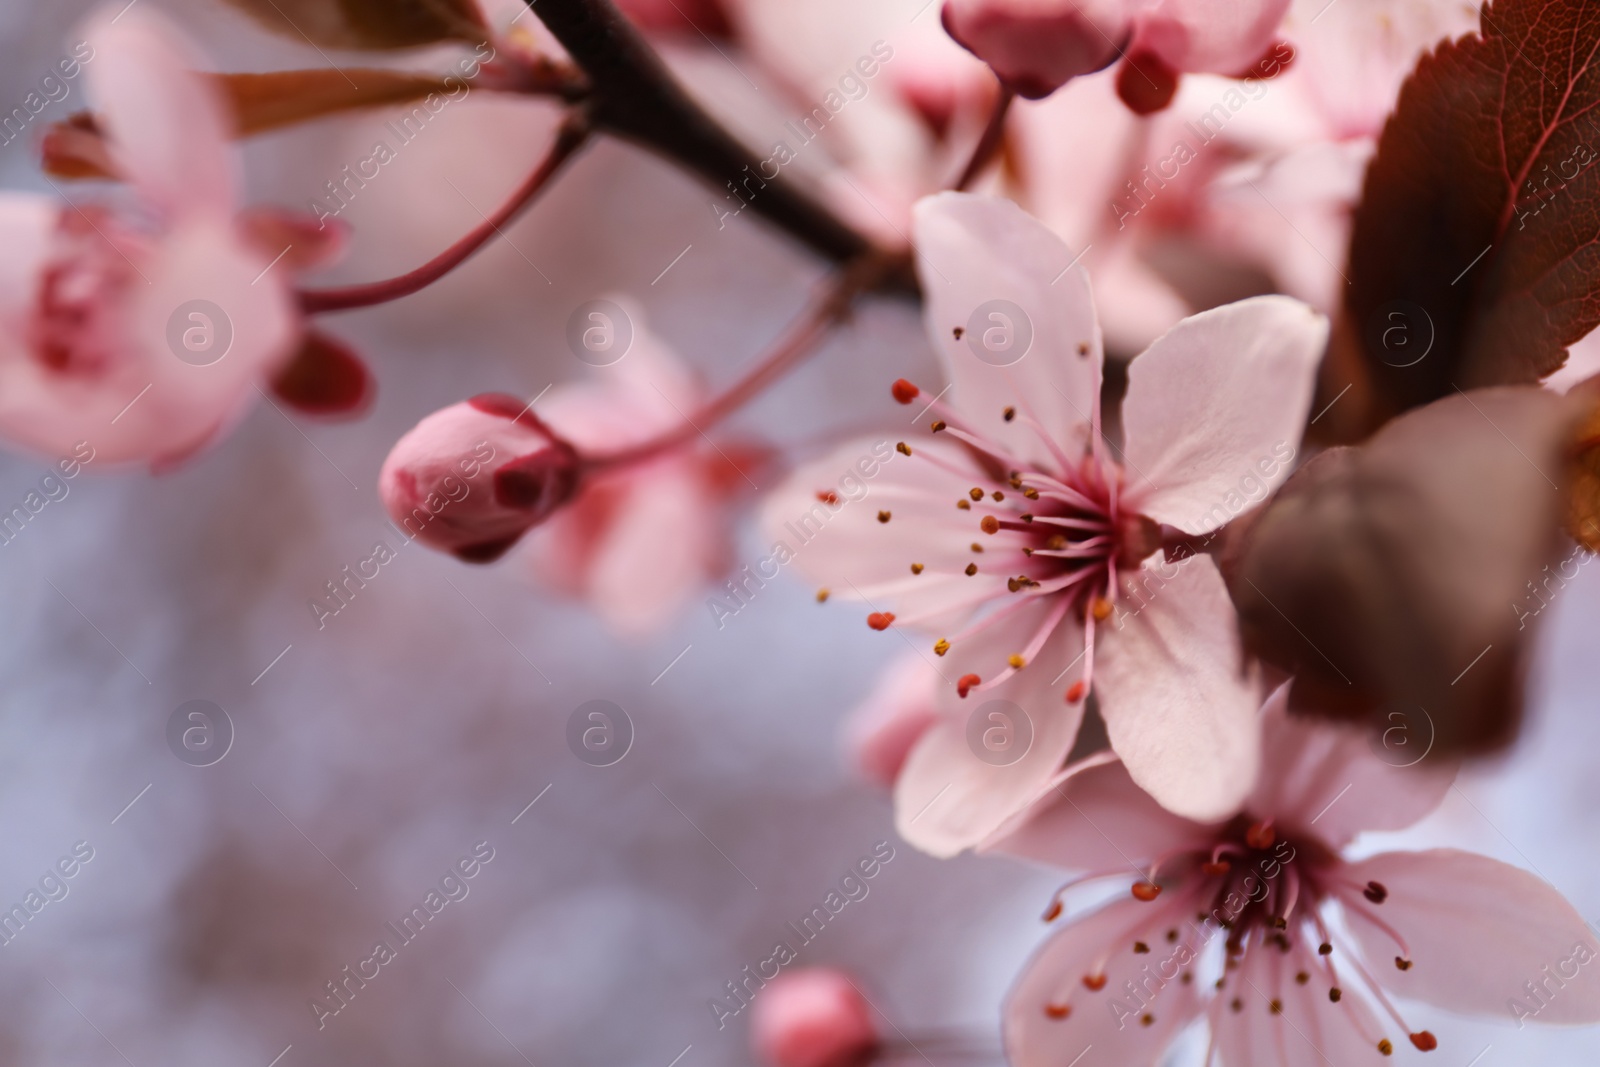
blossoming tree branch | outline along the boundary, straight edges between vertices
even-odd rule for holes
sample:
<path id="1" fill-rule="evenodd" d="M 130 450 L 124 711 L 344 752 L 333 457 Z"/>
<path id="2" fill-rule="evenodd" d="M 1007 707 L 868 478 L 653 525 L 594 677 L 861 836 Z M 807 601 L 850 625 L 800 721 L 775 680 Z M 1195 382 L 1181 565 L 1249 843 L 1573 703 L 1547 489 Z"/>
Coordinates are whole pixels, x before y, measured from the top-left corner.
<path id="1" fill-rule="evenodd" d="M 0 437 L 50 462 L 91 449 L 95 471 L 169 471 L 216 445 L 263 396 L 309 419 L 360 419 L 390 368 L 339 337 L 339 313 L 408 300 L 497 242 L 600 139 L 621 139 L 707 188 L 719 226 L 748 207 L 767 237 L 813 256 L 820 281 L 789 325 L 704 381 L 622 304 L 598 300 L 573 329 L 590 371 L 533 398 L 474 390 L 463 360 L 461 397 L 395 440 L 376 478 L 383 508 L 407 537 L 474 566 L 527 557 L 542 596 L 578 596 L 621 634 L 649 633 L 704 602 L 721 625 L 753 582 L 803 576 L 827 611 L 852 612 L 886 664 L 848 729 L 857 767 L 891 792 L 899 837 L 932 856 L 1000 852 L 1070 872 L 1042 913 L 1054 930 L 1023 969 L 1002 1010 L 1003 1054 L 1020 1067 L 1158 1064 L 1200 1022 L 1205 1065 L 1373 1064 L 1406 1049 L 1465 1063 L 1475 1050 L 1414 1022 L 1415 1003 L 1539 1025 L 1600 1023 L 1600 948 L 1576 909 L 1536 874 L 1464 851 L 1352 851 L 1358 833 L 1410 828 L 1441 803 L 1460 765 L 1517 744 L 1541 613 L 1581 550 L 1600 548 L 1600 260 L 1594 255 L 1600 19 L 1576 0 L 1349 0 L 1324 5 L 1275 0 L 943 0 L 937 14 L 760 0 L 361 0 L 234 0 L 266 29 L 322 48 L 373 53 L 373 67 L 217 72 L 178 27 L 141 5 L 95 14 L 75 56 L 91 105 L 37 131 L 42 166 L 53 182 L 98 181 L 83 197 L 5 194 Z M 548 146 L 512 192 L 451 242 L 389 275 L 336 287 L 315 277 L 361 237 L 341 208 L 394 154 L 384 142 L 303 211 L 246 202 L 241 139 L 386 110 L 423 124 L 470 88 L 549 115 Z M 883 427 L 804 456 L 728 424 L 875 302 L 917 307 L 938 369 L 914 379 L 882 372 Z M 751 1005 L 756 1050 L 779 1067 L 853 1067 L 922 1051 L 915 1036 L 881 1024 L 848 974 L 790 969 L 779 951 L 710 1005 L 719 1029 Z M 686 29 L 809 101 L 792 143 L 755 144 L 656 47 Z M 758 577 L 730 575 L 728 543 L 746 514 L 770 547 Z"/>

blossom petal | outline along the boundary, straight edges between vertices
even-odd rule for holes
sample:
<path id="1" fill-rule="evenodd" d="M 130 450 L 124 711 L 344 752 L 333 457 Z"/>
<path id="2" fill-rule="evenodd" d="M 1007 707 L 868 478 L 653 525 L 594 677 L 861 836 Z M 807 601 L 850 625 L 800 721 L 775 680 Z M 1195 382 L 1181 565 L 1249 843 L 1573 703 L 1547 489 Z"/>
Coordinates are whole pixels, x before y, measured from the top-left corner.
<path id="1" fill-rule="evenodd" d="M 1122 414 L 1126 436 L 1125 465 L 1130 483 L 1130 505 L 1151 518 L 1191 533 L 1204 533 L 1225 523 L 1251 502 L 1258 502 L 1287 478 L 1310 406 L 1316 369 L 1326 343 L 1328 320 L 1301 302 L 1285 296 L 1261 296 L 1216 308 L 1183 320 L 1132 361 Z"/>
<path id="2" fill-rule="evenodd" d="M 886 789 L 892 788 L 911 751 L 927 730 L 940 720 L 935 704 L 940 681 L 937 670 L 919 654 L 908 651 L 886 670 L 867 698 L 855 710 L 846 724 L 846 745 L 852 765 L 867 780 Z"/>
<path id="3" fill-rule="evenodd" d="M 1407 942 L 1412 966 L 1401 972 L 1393 962 L 1399 950 L 1391 937 L 1373 924 L 1352 916 L 1348 924 L 1375 975 L 1394 993 L 1462 1013 L 1527 1015 L 1547 1023 L 1591 1023 L 1600 1021 L 1600 949 L 1581 916 L 1555 888 L 1527 871 L 1476 854 L 1448 849 L 1383 853 L 1348 868 L 1348 878 L 1358 884 L 1375 880 L 1389 891 L 1384 903 L 1364 908 L 1394 928 Z M 1543 1000 L 1533 998 L 1525 986 L 1531 981 Z"/>
<path id="4" fill-rule="evenodd" d="M 1009 406 L 1036 419 L 1070 457 L 1082 454 L 1098 400 L 1103 359 L 1101 333 L 1095 315 L 1087 274 L 1073 264 L 1077 254 L 1049 229 L 1008 200 L 946 192 L 919 202 L 914 213 L 914 237 L 926 306 L 924 323 L 953 385 L 948 399 L 971 429 L 1000 444 L 1021 461 L 1057 467 L 1038 432 L 1020 418 L 1007 422 L 1003 413 Z M 1031 340 L 1019 359 L 1014 353 L 1029 336 Z"/>
<path id="5" fill-rule="evenodd" d="M 1407 828 L 1437 807 L 1455 779 L 1458 762 L 1437 756 L 1427 760 L 1429 739 L 1403 721 L 1376 737 L 1369 731 L 1327 721 L 1292 718 L 1286 712 L 1289 688 L 1286 683 L 1271 696 L 1263 710 L 1263 765 L 1272 768 L 1272 773 L 1262 775 L 1247 806 L 1251 812 L 1300 829 L 1312 830 L 1325 845 L 1339 850 L 1363 830 L 1387 831 Z"/>
<path id="6" fill-rule="evenodd" d="M 684 461 L 669 459 L 638 469 L 627 481 L 609 526 L 591 558 L 586 591 L 592 606 L 614 631 L 627 636 L 645 636 L 670 621 L 717 571 L 726 557 L 720 505 L 694 469 Z"/>
<path id="7" fill-rule="evenodd" d="M 1062 677 L 1082 650 L 1082 635 L 1073 619 L 1064 618 L 1036 660 L 997 684 L 971 691 L 961 699 L 953 682 L 969 672 L 998 681 L 1008 654 L 1024 646 L 1050 615 L 1051 604 L 1035 603 L 987 629 L 978 637 L 954 645 L 946 656 L 933 661 L 944 681 L 937 695 L 940 719 L 922 735 L 902 769 L 895 787 L 896 830 L 911 844 L 934 855 L 948 856 L 978 845 L 1037 800 L 1057 774 L 1074 743 L 1083 714 L 1083 703 L 1068 704 L 1063 697 L 1070 680 Z M 989 762 L 976 754 L 987 737 L 999 744 L 1020 744 L 1024 727 L 1017 721 L 1019 709 L 1032 736 L 1024 756 L 1007 765 Z"/>
<path id="8" fill-rule="evenodd" d="M 70 453 L 80 441 L 90 441 L 98 461 L 110 463 L 138 460 L 161 462 L 178 459 L 202 446 L 241 415 L 253 397 L 253 388 L 291 354 L 297 326 L 284 287 L 274 284 L 251 285 L 267 263 L 239 242 L 231 227 L 200 221 L 174 231 L 137 267 L 143 278 L 132 281 L 126 297 L 96 308 L 97 326 L 133 351 L 119 351 L 98 374 L 61 373 L 21 347 L 0 359 L 0 431 L 7 439 L 50 458 Z M 220 357 L 200 365 L 176 357 L 169 347 L 169 331 L 179 312 L 178 330 L 204 331 L 206 345 L 227 345 Z M 110 259 L 121 254 L 108 248 L 102 253 Z"/>
<path id="9" fill-rule="evenodd" d="M 1338 1003 L 1330 1001 L 1324 964 L 1307 952 L 1303 941 L 1291 955 L 1259 942 L 1249 950 L 1240 966 L 1228 974 L 1211 1011 L 1213 1037 L 1226 1067 L 1278 1067 L 1289 1064 L 1328 1065 L 1350 1067 L 1388 1062 L 1377 1046 L 1384 1033 L 1371 1005 L 1355 990 L 1347 988 Z M 1311 977 L 1303 985 L 1295 976 L 1302 972 Z M 1388 1037 L 1404 1042 L 1404 1036 L 1390 1032 Z"/>
<path id="10" fill-rule="evenodd" d="M 1289 0 L 1160 0 L 1153 9 L 1141 14 L 1130 51 L 1153 51 L 1175 70 L 1236 75 L 1246 70 L 1265 53 L 1289 5 Z"/>
<path id="11" fill-rule="evenodd" d="M 610 293 L 604 300 L 619 309 L 624 322 L 610 321 L 617 311 L 603 309 L 590 311 L 590 321 L 611 331 L 613 343 L 626 331 L 631 334 L 625 353 L 613 363 L 593 367 L 584 379 L 555 386 L 539 401 L 538 414 L 557 433 L 584 452 L 601 452 L 639 443 L 682 424 L 685 414 L 698 406 L 704 392 L 691 369 L 648 328 L 642 308 L 625 296 Z"/>
<path id="12" fill-rule="evenodd" d="M 927 628 L 939 629 L 962 618 L 979 599 L 1006 595 L 1005 575 L 990 567 L 968 577 L 963 569 L 977 558 L 969 546 L 980 537 L 981 504 L 964 511 L 955 506 L 970 487 L 991 482 L 965 449 L 943 439 L 919 442 L 910 458 L 897 453 L 888 438 L 847 443 L 827 457 L 801 466 L 764 502 L 762 527 L 767 539 L 782 547 L 800 572 L 841 599 L 867 602 L 873 611 L 891 611 L 902 619 L 921 618 Z M 913 574 L 911 564 L 923 563 L 925 573 Z M 965 478 L 946 468 L 971 472 Z"/>
<path id="13" fill-rule="evenodd" d="M 1185 957 L 1164 938 L 1163 931 L 1184 921 L 1169 908 L 1125 899 L 1064 926 L 1034 954 L 1005 1000 L 1003 1023 L 1007 1060 L 1016 1067 L 1153 1067 L 1180 1031 L 1200 1013 L 1196 983 L 1179 979 Z M 1085 988 L 1084 977 L 1104 975 L 1106 982 L 1098 991 Z M 1142 1001 L 1124 991 L 1129 981 L 1145 989 Z M 1136 955 L 1131 946 L 1141 939 L 1155 951 Z"/>
<path id="14" fill-rule="evenodd" d="M 112 142 L 117 166 L 149 204 L 170 218 L 200 214 L 226 216 L 234 210 L 238 181 L 231 138 L 231 123 L 214 89 L 196 71 L 200 63 L 196 52 L 170 22 L 143 7 L 95 17 L 84 33 L 95 58 L 86 66 L 86 76 Z"/>
<path id="15" fill-rule="evenodd" d="M 30 314 L 28 304 L 36 298 L 39 282 L 39 273 L 50 248 L 50 243 L 61 209 L 60 203 L 47 195 L 15 192 L 0 194 L 0 246 L 7 251 L 0 258 L 0 299 L 5 302 L 4 317 L 8 326 L 1 335 L 8 341 L 17 335 L 10 323 Z"/>
<path id="16" fill-rule="evenodd" d="M 1135 784 L 1120 761 L 1084 770 L 1056 792 L 1046 795 L 1031 816 L 1014 831 L 987 849 L 1070 870 L 1097 871 L 1129 870 L 1190 844 L 1197 848 L 1207 846 L 1206 827 L 1167 811 Z"/>
<path id="17" fill-rule="evenodd" d="M 1094 679 L 1112 747 L 1125 763 L 1134 781 L 1172 812 L 1201 821 L 1217 820 L 1235 811 L 1253 788 L 1260 762 L 1259 687 L 1253 673 L 1245 669 L 1235 615 L 1220 573 L 1208 556 L 1196 555 L 1175 563 L 1144 568 L 1126 579 L 1118 614 L 1101 636 Z"/>

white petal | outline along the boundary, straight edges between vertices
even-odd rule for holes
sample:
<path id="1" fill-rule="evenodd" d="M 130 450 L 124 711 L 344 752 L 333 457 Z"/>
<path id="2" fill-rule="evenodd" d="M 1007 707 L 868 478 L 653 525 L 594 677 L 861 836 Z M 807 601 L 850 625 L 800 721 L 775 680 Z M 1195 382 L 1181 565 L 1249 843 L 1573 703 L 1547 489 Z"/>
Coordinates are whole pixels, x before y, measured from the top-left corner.
<path id="1" fill-rule="evenodd" d="M 914 213 L 914 237 L 926 303 L 925 320 L 932 343 L 947 369 L 952 387 L 947 398 L 970 426 L 1023 461 L 1058 468 L 1039 434 L 1020 418 L 1008 423 L 1002 415 L 1007 406 L 1032 415 L 1070 456 L 1081 455 L 1098 398 L 1104 354 L 1086 272 L 1072 264 L 1077 254 L 1049 229 L 1008 200 L 946 192 L 919 202 Z M 980 360 L 974 345 L 991 354 Z M 1031 338 L 1019 359 L 1025 335 Z M 1002 300 L 1010 307 L 986 306 Z"/>
<path id="2" fill-rule="evenodd" d="M 1101 632 L 1094 678 L 1112 747 L 1123 759 L 1133 780 L 1171 811 L 1199 821 L 1217 820 L 1235 811 L 1253 788 L 1260 760 L 1260 690 L 1253 672 L 1245 670 L 1235 614 L 1219 571 L 1208 556 L 1198 554 L 1176 564 L 1148 565 L 1126 579 L 1117 613 Z"/>
<path id="3" fill-rule="evenodd" d="M 1194 534 L 1213 530 L 1286 480 L 1308 415 L 1316 371 L 1328 335 L 1328 319 L 1301 302 L 1284 296 L 1261 296 L 1218 307 L 1183 320 L 1132 361 L 1122 416 L 1126 433 L 1125 464 L 1131 506 L 1155 520 Z"/>
<path id="4" fill-rule="evenodd" d="M 1591 1023 L 1600 1021 L 1600 953 L 1594 935 L 1568 901 L 1550 885 L 1527 871 L 1475 854 L 1449 849 L 1384 853 L 1348 868 L 1348 878 L 1358 884 L 1376 880 L 1389 891 L 1382 905 L 1357 902 L 1405 937 L 1413 965 L 1401 972 L 1393 961 L 1400 951 L 1388 935 L 1356 916 L 1347 921 L 1374 973 L 1392 992 L 1455 1011 L 1516 1018 L 1519 1003 L 1541 1023 Z M 1531 981 L 1543 1002 L 1525 988 Z"/>

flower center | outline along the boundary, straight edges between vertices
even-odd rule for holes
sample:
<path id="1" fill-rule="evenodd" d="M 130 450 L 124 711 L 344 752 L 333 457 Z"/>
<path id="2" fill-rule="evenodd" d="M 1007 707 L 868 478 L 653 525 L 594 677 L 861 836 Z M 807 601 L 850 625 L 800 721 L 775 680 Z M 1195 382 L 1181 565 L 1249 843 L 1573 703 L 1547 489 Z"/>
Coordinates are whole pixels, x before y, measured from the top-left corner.
<path id="1" fill-rule="evenodd" d="M 1112 1005 L 1117 1014 L 1152 1019 L 1166 981 L 1196 982 L 1199 969 L 1214 993 L 1208 1005 L 1214 1032 L 1221 1013 L 1259 1012 L 1282 1016 L 1290 981 L 1296 986 L 1322 985 L 1331 1004 L 1344 1004 L 1342 1019 L 1385 1056 L 1393 1052 L 1393 1043 L 1378 1030 L 1378 1018 L 1363 1004 L 1345 1003 L 1346 986 L 1352 984 L 1402 1028 L 1415 1048 L 1429 1052 L 1438 1046 L 1432 1032 L 1410 1028 L 1361 958 L 1341 945 L 1322 914 L 1329 902 L 1337 901 L 1348 924 L 1366 923 L 1396 943 L 1395 967 L 1403 972 L 1414 966 L 1409 947 L 1381 914 L 1390 890 L 1377 882 L 1358 884 L 1348 878 L 1344 861 L 1312 834 L 1282 833 L 1271 823 L 1240 816 L 1221 828 L 1209 842 L 1182 847 L 1155 861 L 1131 887 L 1131 896 L 1152 906 L 1131 929 L 1116 934 L 1076 987 L 1046 1002 L 1043 1009 L 1049 1019 L 1066 1019 L 1075 1000 L 1107 988 L 1106 968 L 1118 953 L 1147 954 L 1152 943 L 1165 942 L 1177 969 L 1155 986 L 1128 981 L 1120 995 L 1128 1002 Z M 1126 871 L 1090 876 L 1062 887 L 1044 917 L 1052 921 L 1062 913 L 1061 893 L 1083 882 L 1104 877 L 1126 878 Z M 1267 968 L 1256 967 L 1265 953 Z"/>
<path id="2" fill-rule="evenodd" d="M 933 647 L 938 656 L 1043 598 L 1050 604 L 1032 638 L 997 661 L 992 672 L 964 675 L 957 687 L 961 696 L 1000 684 L 1032 661 L 1068 614 L 1081 624 L 1084 635 L 1081 676 L 1064 689 L 1068 703 L 1081 701 L 1092 682 L 1094 629 L 1112 616 L 1118 595 L 1118 571 L 1135 567 L 1161 545 L 1157 525 L 1126 506 L 1123 470 L 1100 449 L 1098 434 L 1081 456 L 1071 456 L 1025 407 L 1007 407 L 1000 413 L 1007 423 L 1019 423 L 1039 435 L 1050 462 L 1028 461 L 968 425 L 937 397 L 926 405 L 933 431 L 959 441 L 976 462 L 982 479 L 954 496 L 949 505 L 972 516 L 972 533 L 961 532 L 952 557 L 969 559 L 957 569 L 966 576 L 1004 574 L 1004 588 L 992 583 L 975 592 L 970 604 L 992 608 L 960 633 L 940 638 Z M 914 450 L 903 442 L 896 447 L 912 460 L 933 463 L 959 479 L 971 478 L 971 470 L 957 468 L 929 450 Z M 920 621 L 875 611 L 868 619 L 874 629 Z M 900 379 L 892 390 L 897 400 L 909 404 L 922 394 L 914 384 Z M 908 560 L 912 575 L 938 574 L 938 569 L 918 560 Z M 879 521 L 890 522 L 893 514 L 880 511 Z"/>

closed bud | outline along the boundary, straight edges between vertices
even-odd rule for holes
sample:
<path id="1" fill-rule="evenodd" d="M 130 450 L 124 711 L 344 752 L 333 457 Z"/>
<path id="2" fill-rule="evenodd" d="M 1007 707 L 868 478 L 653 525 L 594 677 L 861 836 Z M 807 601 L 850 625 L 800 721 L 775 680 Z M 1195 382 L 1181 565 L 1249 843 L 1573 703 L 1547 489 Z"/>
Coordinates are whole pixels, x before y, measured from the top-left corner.
<path id="1" fill-rule="evenodd" d="M 1293 56 L 1292 49 L 1273 47 L 1274 35 L 1288 7 L 1288 0 L 1232 0 L 1224 5 L 1203 0 L 1019 0 L 944 0 L 941 22 L 950 36 L 989 65 L 1000 80 L 1026 99 L 1047 96 L 1070 80 L 1123 60 L 1118 80 L 1119 95 L 1135 111 L 1144 115 L 1167 106 L 1176 91 L 1179 74 L 1186 72 L 1270 78 L 1286 67 Z"/>
<path id="2" fill-rule="evenodd" d="M 871 1061 L 878 1047 L 878 1038 L 872 1023 L 870 1006 L 845 973 L 827 968 L 810 968 L 784 974 L 769 983 L 755 1003 L 751 1037 L 757 1054 L 769 1067 L 858 1067 Z"/>
<path id="3" fill-rule="evenodd" d="M 500 557 L 525 533 L 573 498 L 579 479 L 579 457 L 571 445 L 554 434 L 520 399 L 504 394 L 483 394 L 428 415 L 394 445 L 380 473 L 379 488 L 386 510 L 407 536 L 470 562 L 490 562 Z"/>
<path id="4" fill-rule="evenodd" d="M 943 26 L 952 38 L 990 65 L 998 77 L 1025 98 L 1038 98 L 1049 95 L 1073 77 L 1096 71 L 1115 61 L 1130 35 L 1129 5 L 1118 0 L 1084 0 L 1080 3 L 1063 0 L 946 0 L 942 10 Z"/>

